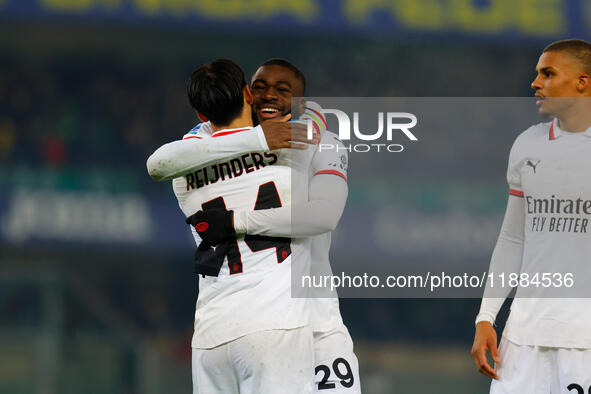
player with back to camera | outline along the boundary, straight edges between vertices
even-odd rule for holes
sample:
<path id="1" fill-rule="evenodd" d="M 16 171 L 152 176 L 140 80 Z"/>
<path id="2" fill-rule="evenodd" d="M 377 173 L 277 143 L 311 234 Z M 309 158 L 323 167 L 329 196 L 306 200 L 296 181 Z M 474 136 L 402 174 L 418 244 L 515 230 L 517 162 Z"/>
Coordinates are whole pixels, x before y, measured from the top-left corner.
<path id="1" fill-rule="evenodd" d="M 193 229 L 198 249 L 196 256 L 196 272 L 203 275 L 199 282 L 192 349 L 193 393 L 254 394 L 269 394 L 277 392 L 299 394 L 313 392 L 313 352 L 312 333 L 309 327 L 309 300 L 291 297 L 290 267 L 295 256 L 299 265 L 309 264 L 309 242 L 304 239 L 245 237 L 234 237 L 214 247 L 199 238 Z M 173 181 L 173 188 L 182 211 L 187 217 L 202 209 L 251 209 L 256 206 L 281 206 L 281 199 L 291 192 L 291 169 L 287 152 L 250 152 L 237 158 L 225 157 L 212 161 L 198 169 L 182 170 Z M 242 133 L 260 137 L 252 124 L 252 97 L 241 68 L 232 61 L 221 59 L 198 68 L 191 74 L 187 89 L 191 104 L 201 119 L 209 122 L 211 140 Z M 150 167 L 155 157 L 147 160 Z"/>
<path id="2" fill-rule="evenodd" d="M 553 43 L 545 48 L 538 61 L 536 68 L 537 75 L 531 86 L 535 91 L 540 115 L 553 117 L 551 122 L 536 124 L 518 136 L 510 152 L 507 175 L 509 186 L 509 196 L 505 217 L 490 263 L 489 273 L 565 273 L 576 271 L 580 277 L 574 277 L 575 281 L 589 281 L 591 277 L 591 229 L 588 223 L 591 208 L 591 43 L 582 40 L 570 39 Z M 493 379 L 490 392 L 494 394 L 591 393 L 591 300 L 586 298 L 528 298 L 519 296 L 527 293 L 525 288 L 518 287 L 498 350 L 496 333 L 493 326 L 497 314 L 510 290 L 506 289 L 502 297 L 495 295 L 491 298 L 488 285 L 476 321 L 476 330 L 472 352 L 478 371 Z M 496 364 L 496 370 L 489 365 L 485 357 L 488 350 Z M 547 209 L 538 209 L 544 202 L 548 203 Z"/>
<path id="3" fill-rule="evenodd" d="M 235 210 L 231 213 L 220 211 L 199 212 L 191 217 L 193 224 L 208 223 L 209 229 L 200 233 L 207 241 L 214 244 L 230 237 L 240 234 L 292 237 L 311 237 L 312 263 L 318 272 L 331 273 L 328 255 L 330 244 L 330 232 L 336 227 L 345 205 L 348 192 L 346 180 L 347 160 L 346 149 L 316 152 L 311 166 L 308 203 L 280 208 L 252 211 L 248 210 Z M 337 295 L 333 293 L 312 300 L 311 311 L 311 323 L 314 334 L 316 390 L 320 393 L 360 393 L 358 365 L 351 338 L 341 319 Z M 280 125 L 273 120 L 284 119 L 293 112 L 294 118 L 303 113 L 301 118 L 314 119 L 315 128 L 322 129 L 322 142 L 343 147 L 334 134 L 325 130 L 326 124 L 318 108 L 306 108 L 303 99 L 299 100 L 296 108 L 292 108 L 292 98 L 303 97 L 305 90 L 305 77 L 294 65 L 284 59 L 271 59 L 261 64 L 251 80 L 255 115 L 266 130 L 267 141 L 281 134 L 270 129 Z M 168 144 L 156 151 L 151 160 L 154 165 L 149 169 L 163 179 L 168 179 L 177 175 L 179 170 L 189 167 L 195 168 L 210 160 L 212 156 L 224 154 L 229 156 L 243 153 L 256 145 L 255 136 L 251 134 L 241 134 L 242 142 L 233 141 L 223 144 L 224 137 L 215 140 L 205 136 L 209 125 L 205 122 L 184 137 L 194 137 L 192 146 L 184 145 L 181 140 Z M 290 124 L 298 132 L 302 130 L 301 125 Z M 165 167 L 154 164 L 160 162 L 170 163 Z"/>

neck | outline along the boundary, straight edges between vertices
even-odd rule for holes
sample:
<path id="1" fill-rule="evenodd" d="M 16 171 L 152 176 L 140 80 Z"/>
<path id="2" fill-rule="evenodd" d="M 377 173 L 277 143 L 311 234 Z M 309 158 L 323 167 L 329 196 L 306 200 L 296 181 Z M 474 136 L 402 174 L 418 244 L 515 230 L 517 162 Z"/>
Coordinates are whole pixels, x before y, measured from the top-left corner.
<path id="1" fill-rule="evenodd" d="M 565 113 L 556 116 L 558 120 L 560 129 L 567 132 L 582 132 L 591 127 L 591 108 L 587 105 L 582 104 L 588 104 L 588 99 L 582 99 L 580 105 L 571 108 Z"/>
<path id="2" fill-rule="evenodd" d="M 242 110 L 240 116 L 234 119 L 228 124 L 225 125 L 211 124 L 213 133 L 220 130 L 227 129 L 232 129 L 244 127 L 252 127 L 253 125 L 252 115 L 250 106 L 245 105 Z"/>

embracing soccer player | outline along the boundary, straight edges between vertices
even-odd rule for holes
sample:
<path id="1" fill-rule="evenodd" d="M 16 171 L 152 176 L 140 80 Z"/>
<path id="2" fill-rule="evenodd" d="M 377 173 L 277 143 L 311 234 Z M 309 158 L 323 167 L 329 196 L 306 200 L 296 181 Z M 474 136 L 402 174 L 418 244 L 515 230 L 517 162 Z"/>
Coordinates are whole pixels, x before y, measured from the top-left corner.
<path id="1" fill-rule="evenodd" d="M 301 239 L 237 236 L 215 245 L 201 240 L 193 229 L 198 247 L 196 255 L 196 273 L 201 274 L 192 342 L 193 358 L 193 393 L 253 394 L 282 392 L 297 394 L 313 392 L 313 349 L 312 334 L 309 324 L 309 303 L 307 299 L 291 297 L 291 265 L 295 255 L 299 264 L 305 272 L 310 259 L 309 240 Z M 290 165 L 294 150 L 271 152 L 250 152 L 243 155 L 220 158 L 197 169 L 189 169 L 173 180 L 173 189 L 183 212 L 187 217 L 200 210 L 230 210 L 281 207 L 286 198 L 291 195 L 291 184 L 295 169 Z M 252 124 L 252 97 L 241 68 L 232 61 L 221 59 L 200 67 L 193 72 L 188 83 L 189 100 L 200 118 L 209 121 L 209 138 L 214 139 L 244 133 L 259 137 Z"/>
<path id="2" fill-rule="evenodd" d="M 298 142 L 305 142 L 306 127 L 300 124 L 290 124 L 291 136 L 284 133 L 286 123 L 280 123 L 290 114 L 313 120 L 315 129 L 322 132 L 320 137 L 325 143 L 342 146 L 334 134 L 326 131 L 326 125 L 320 110 L 316 108 L 305 108 L 305 101 L 301 100 L 297 108 L 292 108 L 292 98 L 305 96 L 305 77 L 293 64 L 281 59 L 272 59 L 262 64 L 252 78 L 252 88 L 254 113 L 261 126 L 254 128 L 255 133 L 227 134 L 218 138 L 211 138 L 210 122 L 202 123 L 184 137 L 184 141 L 175 141 L 160 148 L 148 159 L 148 170 L 155 179 L 170 179 L 192 170 L 197 170 L 215 159 L 237 156 L 253 151 L 267 152 L 280 148 L 303 148 Z M 345 205 L 348 192 L 346 179 L 347 161 L 345 149 L 320 152 L 316 151 L 309 170 L 308 201 L 272 209 L 235 209 L 230 213 L 223 211 L 200 211 L 188 218 L 206 242 L 214 244 L 239 236 L 304 237 L 310 240 L 312 263 L 322 271 L 331 272 L 328 257 L 330 245 L 330 232 L 336 227 Z M 360 393 L 359 373 L 357 359 L 353 351 L 353 343 L 340 315 L 338 300 L 335 293 L 332 298 L 314 298 L 310 306 L 311 317 L 310 322 L 314 337 L 314 360 L 315 384 L 317 392 L 344 393 L 351 394 Z"/>
<path id="3" fill-rule="evenodd" d="M 489 273 L 532 273 L 544 274 L 578 272 L 577 282 L 588 284 L 591 280 L 591 229 L 587 225 L 591 212 L 591 43 L 581 40 L 571 39 L 553 43 L 545 48 L 536 66 L 537 76 L 531 85 L 538 99 L 539 113 L 554 118 L 551 122 L 538 124 L 529 128 L 517 138 L 510 152 L 507 175 L 509 186 L 509 198 L 501 232 L 492 256 Z M 591 393 L 591 300 L 587 298 L 554 298 L 528 297 L 528 290 L 521 284 L 517 291 L 498 351 L 496 334 L 493 326 L 496 316 L 510 289 L 502 296 L 484 297 L 476 321 L 476 331 L 472 352 L 478 370 L 493 379 L 490 392 L 494 394 L 528 394 Z M 488 363 L 485 356 L 488 349 L 497 365 L 495 370 Z"/>

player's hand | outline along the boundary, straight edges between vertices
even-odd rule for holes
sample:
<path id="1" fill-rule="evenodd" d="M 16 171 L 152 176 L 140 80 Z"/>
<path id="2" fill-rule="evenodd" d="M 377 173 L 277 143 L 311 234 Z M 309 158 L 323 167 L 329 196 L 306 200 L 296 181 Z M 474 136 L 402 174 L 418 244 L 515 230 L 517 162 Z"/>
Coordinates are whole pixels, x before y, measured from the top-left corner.
<path id="1" fill-rule="evenodd" d="M 493 379 L 500 379 L 492 366 L 489 365 L 486 355 L 487 350 L 489 350 L 493 359 L 497 364 L 500 363 L 500 358 L 497 346 L 497 334 L 491 323 L 485 321 L 477 323 L 474 341 L 472 349 L 472 355 L 479 372 Z"/>
<path id="2" fill-rule="evenodd" d="M 307 125 L 305 124 L 292 122 L 287 122 L 292 116 L 289 114 L 282 117 L 271 119 L 264 121 L 260 124 L 262 128 L 268 145 L 270 150 L 285 148 L 300 149 L 307 149 L 308 145 L 317 145 L 321 137 L 318 133 L 314 133 L 311 140 L 307 138 Z"/>
<path id="3" fill-rule="evenodd" d="M 225 241 L 235 237 L 236 235 L 233 225 L 233 211 L 230 211 L 218 209 L 212 209 L 214 210 L 199 211 L 187 218 L 185 223 L 192 225 L 196 230 L 203 241 L 212 246 L 216 246 Z"/>

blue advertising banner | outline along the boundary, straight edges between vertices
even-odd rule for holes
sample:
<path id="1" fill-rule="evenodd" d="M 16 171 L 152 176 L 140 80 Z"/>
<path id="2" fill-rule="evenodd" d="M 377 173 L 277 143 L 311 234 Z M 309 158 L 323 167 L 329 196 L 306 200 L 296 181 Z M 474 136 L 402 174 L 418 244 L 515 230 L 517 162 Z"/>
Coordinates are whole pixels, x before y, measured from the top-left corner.
<path id="1" fill-rule="evenodd" d="M 583 0 L 345 0 L 287 0 L 279 1 L 257 0 L 0 0 L 0 16 L 11 17 L 75 18 L 102 21 L 153 23 L 158 22 L 185 28 L 263 29 L 270 28 L 293 32 L 340 32 L 344 31 L 410 34 L 421 33 L 513 39 L 543 39 L 567 37 L 585 38 L 591 36 L 591 2 Z"/>
<path id="2" fill-rule="evenodd" d="M 59 247 L 107 247 L 113 250 L 140 249 L 151 251 L 163 249 L 170 250 L 189 250 L 195 246 L 189 228 L 184 222 L 184 217 L 177 205 L 168 200 L 150 199 L 136 193 L 113 194 L 101 192 L 49 190 L 31 190 L 19 189 L 0 195 L 0 244 L 18 247 L 48 246 Z"/>

